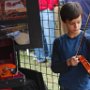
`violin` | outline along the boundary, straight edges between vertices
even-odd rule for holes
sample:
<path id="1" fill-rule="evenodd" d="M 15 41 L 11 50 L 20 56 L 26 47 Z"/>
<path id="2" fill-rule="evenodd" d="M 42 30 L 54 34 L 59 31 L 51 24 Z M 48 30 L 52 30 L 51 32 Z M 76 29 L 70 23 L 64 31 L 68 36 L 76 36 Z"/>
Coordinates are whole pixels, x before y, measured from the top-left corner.
<path id="1" fill-rule="evenodd" d="M 79 60 L 82 64 L 88 73 L 89 75 L 90 73 L 90 64 L 86 59 L 84 56 L 80 55 L 79 58 Z"/>
<path id="2" fill-rule="evenodd" d="M 16 72 L 16 65 L 12 64 L 1 64 L 0 67 L 0 76 L 1 80 L 3 78 L 14 76 Z"/>
<path id="3" fill-rule="evenodd" d="M 90 74 L 90 64 L 86 59 L 84 56 L 80 55 L 78 58 L 81 63 L 89 74 Z M 83 31 L 85 32 L 83 33 L 81 38 L 80 39 L 80 44 L 77 50 L 76 55 L 77 56 L 79 51 L 81 48 L 83 40 L 85 34 L 86 28 L 87 28 L 90 17 L 90 12 L 87 18 L 85 27 Z"/>

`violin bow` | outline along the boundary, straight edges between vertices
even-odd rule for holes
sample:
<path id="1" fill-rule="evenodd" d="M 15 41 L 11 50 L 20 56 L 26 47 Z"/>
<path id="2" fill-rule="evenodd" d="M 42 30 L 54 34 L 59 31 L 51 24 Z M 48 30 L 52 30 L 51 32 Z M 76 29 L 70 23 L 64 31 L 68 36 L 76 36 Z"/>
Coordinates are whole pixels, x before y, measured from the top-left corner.
<path id="1" fill-rule="evenodd" d="M 89 14 L 86 21 L 85 27 L 83 31 L 84 31 L 82 35 L 80 40 L 80 44 L 78 48 L 76 54 L 76 58 L 78 54 L 82 44 L 83 38 L 85 34 L 86 28 L 87 28 L 90 17 L 90 12 Z"/>

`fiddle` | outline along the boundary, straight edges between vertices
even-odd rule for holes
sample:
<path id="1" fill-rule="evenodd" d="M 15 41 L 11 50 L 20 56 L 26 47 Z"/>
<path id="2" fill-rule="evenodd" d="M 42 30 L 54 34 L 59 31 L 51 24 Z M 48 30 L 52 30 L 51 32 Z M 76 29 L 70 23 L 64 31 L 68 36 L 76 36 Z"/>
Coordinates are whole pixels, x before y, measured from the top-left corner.
<path id="1" fill-rule="evenodd" d="M 86 59 L 84 56 L 80 55 L 78 59 L 79 59 L 79 60 L 82 64 L 88 73 L 90 74 L 90 64 Z"/>
<path id="2" fill-rule="evenodd" d="M 89 74 L 90 74 L 90 64 L 86 59 L 84 56 L 80 55 L 78 58 L 81 63 Z M 85 27 L 83 31 L 84 31 L 81 38 L 80 39 L 80 44 L 78 48 L 76 54 L 76 58 L 78 54 L 80 49 L 81 49 L 82 44 L 85 33 L 86 29 L 87 28 L 90 17 L 90 13 L 89 12 L 88 18 L 87 18 Z"/>

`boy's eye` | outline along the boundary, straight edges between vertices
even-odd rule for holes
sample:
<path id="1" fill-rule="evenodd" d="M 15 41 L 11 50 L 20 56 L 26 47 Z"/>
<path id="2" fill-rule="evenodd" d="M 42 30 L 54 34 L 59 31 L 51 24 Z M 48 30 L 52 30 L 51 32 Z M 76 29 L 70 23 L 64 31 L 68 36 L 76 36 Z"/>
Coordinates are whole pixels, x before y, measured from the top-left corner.
<path id="1" fill-rule="evenodd" d="M 71 22 L 70 25 L 80 24 L 80 21 L 79 21 L 75 23 Z"/>
<path id="2" fill-rule="evenodd" d="M 70 23 L 70 25 L 74 25 L 76 23 Z"/>
<path id="3" fill-rule="evenodd" d="M 81 21 L 76 22 L 79 24 L 80 22 Z"/>

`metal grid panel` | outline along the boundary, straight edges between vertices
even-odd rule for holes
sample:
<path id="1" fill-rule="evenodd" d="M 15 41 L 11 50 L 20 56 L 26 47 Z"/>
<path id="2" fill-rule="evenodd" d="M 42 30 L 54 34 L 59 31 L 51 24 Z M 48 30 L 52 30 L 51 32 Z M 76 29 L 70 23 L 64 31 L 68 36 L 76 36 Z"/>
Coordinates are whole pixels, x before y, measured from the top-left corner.
<path id="1" fill-rule="evenodd" d="M 58 76 L 60 75 L 52 72 L 50 66 L 51 60 L 47 60 L 47 62 L 41 63 L 37 62 L 37 60 L 34 54 L 34 49 L 27 49 L 25 50 L 20 50 L 20 66 L 26 68 L 27 68 L 41 72 L 42 72 L 43 78 L 46 85 L 48 89 L 49 90 L 60 90 L 60 88 L 58 84 Z M 59 10 L 61 6 L 57 6 L 59 7 L 55 7 L 53 12 L 54 14 L 53 18 L 54 22 L 54 28 L 55 38 L 59 36 L 64 33 L 61 29 L 61 25 L 59 13 Z M 51 28 L 46 28 L 50 31 Z M 44 23 L 42 26 L 43 28 Z M 49 37 L 50 39 L 50 36 L 46 36 Z M 44 46 L 44 41 L 43 44 Z"/>

